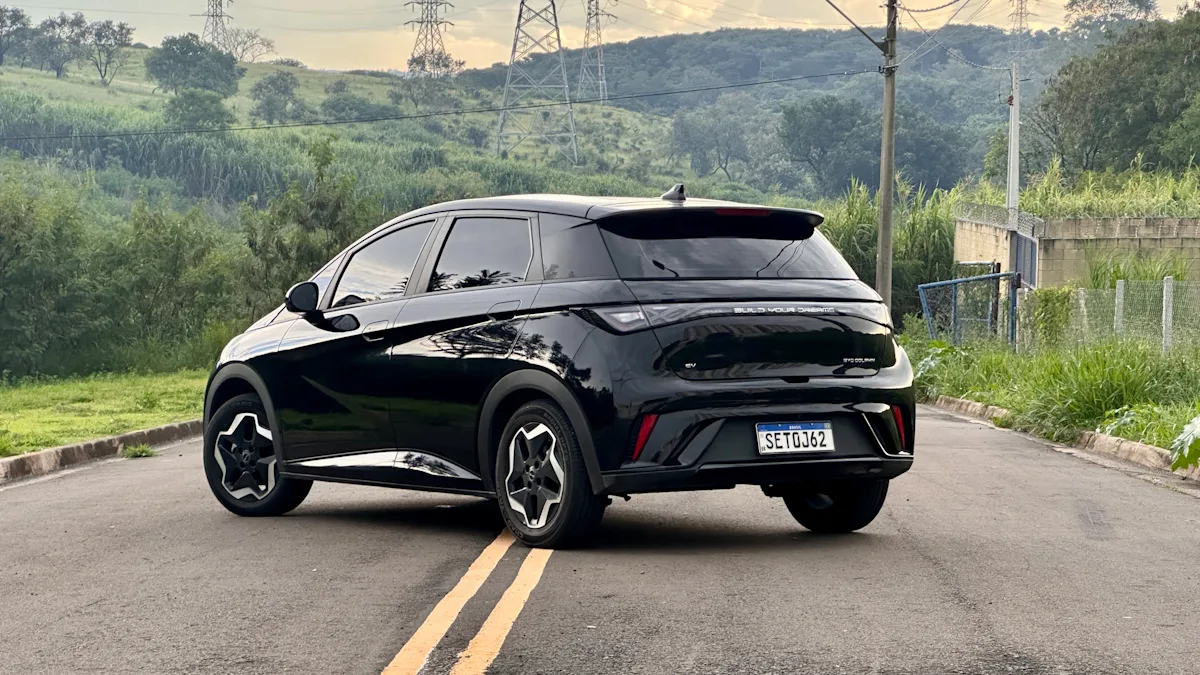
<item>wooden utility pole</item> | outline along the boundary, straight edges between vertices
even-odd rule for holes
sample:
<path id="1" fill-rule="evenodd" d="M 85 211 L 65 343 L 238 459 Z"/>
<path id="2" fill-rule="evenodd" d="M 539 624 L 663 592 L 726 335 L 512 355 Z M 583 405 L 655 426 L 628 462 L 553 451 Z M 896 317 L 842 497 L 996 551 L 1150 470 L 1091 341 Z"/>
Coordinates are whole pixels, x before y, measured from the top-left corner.
<path id="1" fill-rule="evenodd" d="M 879 46 L 884 55 L 883 75 L 884 81 L 883 109 L 879 188 L 877 193 L 878 217 L 878 231 L 876 277 L 876 289 L 886 306 L 890 309 L 892 297 L 893 224 L 895 171 L 894 167 L 895 149 L 896 46 L 897 42 L 898 0 L 887 0 L 887 24 L 885 40 Z"/>

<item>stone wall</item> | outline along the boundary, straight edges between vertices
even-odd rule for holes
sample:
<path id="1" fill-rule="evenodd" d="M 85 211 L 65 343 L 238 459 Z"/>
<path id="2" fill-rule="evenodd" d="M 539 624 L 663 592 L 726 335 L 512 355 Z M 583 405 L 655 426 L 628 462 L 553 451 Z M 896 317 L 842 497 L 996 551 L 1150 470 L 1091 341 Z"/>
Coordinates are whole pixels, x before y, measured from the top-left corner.
<path id="1" fill-rule="evenodd" d="M 988 225 L 959 220 L 956 224 L 954 254 L 956 262 L 1000 262 L 1004 271 L 1008 271 L 1009 257 L 1009 232 L 1003 229 Z"/>
<path id="2" fill-rule="evenodd" d="M 1170 218 L 1063 218 L 1047 220 L 1039 241 L 1039 286 L 1060 286 L 1067 283 L 1084 281 L 1088 273 L 1087 260 L 1089 251 L 1102 255 L 1110 252 L 1143 253 L 1150 255 L 1167 250 L 1174 250 L 1188 260 L 1191 269 L 1200 271 L 1200 219 Z"/>
<path id="3" fill-rule="evenodd" d="M 1088 274 L 1087 260 L 1090 250 L 1102 255 L 1111 252 L 1144 253 L 1149 255 L 1166 250 L 1175 250 L 1188 261 L 1193 274 L 1200 274 L 1200 218 L 1057 218 L 1048 220 L 1037 234 L 1039 241 L 1037 286 L 1050 287 L 1083 281 Z M 999 261 L 1004 271 L 1008 271 L 1010 232 L 1003 228 L 960 220 L 956 222 L 955 261 Z"/>

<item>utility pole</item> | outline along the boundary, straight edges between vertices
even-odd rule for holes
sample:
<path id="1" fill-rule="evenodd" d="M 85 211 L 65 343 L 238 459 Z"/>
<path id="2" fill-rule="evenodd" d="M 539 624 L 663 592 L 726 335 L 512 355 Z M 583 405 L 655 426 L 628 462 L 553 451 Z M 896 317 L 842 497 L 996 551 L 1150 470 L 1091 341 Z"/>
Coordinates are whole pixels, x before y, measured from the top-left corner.
<path id="1" fill-rule="evenodd" d="M 208 44 L 216 46 L 224 51 L 227 47 L 227 29 L 226 21 L 233 18 L 225 13 L 224 8 L 225 3 L 232 4 L 233 0 L 208 0 L 207 11 L 204 15 L 206 19 L 201 40 Z"/>
<path id="2" fill-rule="evenodd" d="M 577 90 L 577 99 L 605 101 L 608 97 L 603 54 L 602 21 L 607 18 L 614 18 L 611 14 L 601 8 L 601 0 L 586 0 L 586 23 L 584 45 L 581 55 L 581 67 Z"/>
<path id="3" fill-rule="evenodd" d="M 409 75 L 437 77 L 452 72 L 452 60 L 445 49 L 443 39 L 443 26 L 454 25 L 442 18 L 442 13 L 446 7 L 454 7 L 448 0 L 410 0 L 405 6 L 415 6 L 420 13 L 420 19 L 407 22 L 407 25 L 417 25 L 418 33 L 409 62 L 410 68 L 418 71 Z"/>
<path id="4" fill-rule="evenodd" d="M 499 155 L 511 151 L 527 139 L 536 138 L 556 148 L 575 166 L 579 162 L 576 129 L 565 66 L 555 0 L 521 0 L 497 132 L 497 147 Z M 510 108 L 535 103 L 550 104 L 530 110 L 510 110 Z M 531 58 L 538 54 L 549 54 L 541 58 Z"/>
<path id="5" fill-rule="evenodd" d="M 1014 0 L 1013 27 L 1015 38 L 1011 71 L 1011 85 L 1007 174 L 1007 205 L 1009 230 L 1018 232 L 1019 216 L 1020 162 L 1020 92 L 1021 84 L 1020 69 L 1023 52 L 1024 37 L 1027 29 L 1028 13 L 1027 0 Z M 1015 257 L 1013 263 L 1015 267 Z"/>
<path id="6" fill-rule="evenodd" d="M 886 307 L 891 308 L 892 288 L 894 187 L 896 71 L 898 8 L 898 0 L 888 0 L 886 37 L 880 48 L 885 56 L 883 68 L 884 84 L 882 133 L 880 164 L 880 178 L 877 199 L 879 212 L 877 250 L 876 289 Z"/>

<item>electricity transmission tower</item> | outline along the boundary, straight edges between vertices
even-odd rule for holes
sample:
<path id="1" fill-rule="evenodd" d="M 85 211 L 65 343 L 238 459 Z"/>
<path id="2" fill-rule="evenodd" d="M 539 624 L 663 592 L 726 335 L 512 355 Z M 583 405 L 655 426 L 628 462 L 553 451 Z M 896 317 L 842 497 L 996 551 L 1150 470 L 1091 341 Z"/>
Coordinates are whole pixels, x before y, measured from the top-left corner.
<path id="1" fill-rule="evenodd" d="M 206 19 L 201 40 L 225 50 L 227 43 L 227 29 L 226 21 L 233 18 L 225 12 L 225 3 L 232 4 L 233 0 L 208 0 L 208 11 L 203 15 Z"/>
<path id="2" fill-rule="evenodd" d="M 555 147 L 574 164 L 578 164 L 578 148 L 575 122 L 566 72 L 555 0 L 521 0 L 497 133 L 497 147 L 500 154 L 511 151 L 527 139 L 539 139 Z M 533 104 L 550 104 L 530 110 L 515 110 L 511 108 Z"/>
<path id="3" fill-rule="evenodd" d="M 607 100 L 607 87 L 603 55 L 602 20 L 616 17 L 601 8 L 601 0 L 586 0 L 586 24 L 584 45 L 581 57 L 581 67 L 577 90 L 577 98 L 603 101 Z"/>
<path id="4" fill-rule="evenodd" d="M 443 37 L 443 26 L 454 25 L 442 18 L 445 8 L 454 6 L 446 0 L 410 0 L 405 6 L 416 6 L 421 15 L 419 19 L 407 22 L 407 25 L 416 25 L 418 32 L 409 63 L 410 69 L 419 75 L 438 76 L 449 74 L 452 61 L 444 46 Z"/>

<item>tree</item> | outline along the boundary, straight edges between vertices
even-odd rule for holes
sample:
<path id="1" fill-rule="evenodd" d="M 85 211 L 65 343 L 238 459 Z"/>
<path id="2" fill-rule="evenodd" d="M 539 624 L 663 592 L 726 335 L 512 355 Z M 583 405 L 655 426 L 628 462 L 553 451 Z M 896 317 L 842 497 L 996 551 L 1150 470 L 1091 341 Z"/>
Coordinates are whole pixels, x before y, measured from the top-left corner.
<path id="1" fill-rule="evenodd" d="M 349 90 L 349 83 L 343 77 L 328 84 L 324 89 L 325 93 L 328 95 L 335 95 L 347 93 Z"/>
<path id="2" fill-rule="evenodd" d="M 298 98 L 296 91 L 300 85 L 298 78 L 291 72 L 276 70 L 255 83 L 250 90 L 250 97 L 256 102 L 250 113 L 251 117 L 272 124 L 298 119 L 309 113 L 308 108 Z"/>
<path id="3" fill-rule="evenodd" d="M 164 110 L 164 118 L 171 127 L 180 129 L 199 130 L 219 129 L 229 126 L 237 119 L 223 103 L 223 97 L 215 92 L 196 89 L 186 89 L 171 97 Z"/>
<path id="4" fill-rule="evenodd" d="M 256 29 L 233 28 L 227 31 L 224 44 L 225 50 L 234 56 L 238 62 L 253 63 L 275 51 L 275 41 L 265 37 Z"/>
<path id="5" fill-rule="evenodd" d="M 1107 27 L 1117 24 L 1150 20 L 1158 16 L 1156 0 L 1068 0 L 1066 4 L 1066 15 L 1069 23 L 1075 28 Z"/>
<path id="6" fill-rule="evenodd" d="M 108 86 L 127 61 L 126 49 L 132 44 L 133 27 L 126 23 L 115 23 L 110 20 L 92 22 L 87 28 L 84 46 L 87 60 L 96 68 L 102 85 Z"/>
<path id="7" fill-rule="evenodd" d="M 237 61 L 232 55 L 202 41 L 197 35 L 190 33 L 183 35 L 164 38 L 160 48 L 154 49 L 145 61 L 147 79 L 153 81 L 160 87 L 175 93 L 185 89 L 201 89 L 219 93 L 223 99 L 232 96 L 238 91 L 238 83 L 247 70 L 237 66 Z"/>
<path id="8" fill-rule="evenodd" d="M 724 94 L 713 104 L 692 112 L 679 111 L 673 122 L 672 150 L 675 154 L 689 156 L 692 170 L 701 175 L 710 175 L 722 171 L 728 180 L 733 180 L 731 169 L 733 162 L 746 162 L 749 158 L 746 140 L 747 132 L 747 115 L 756 111 L 758 107 L 747 94 Z"/>
<path id="9" fill-rule="evenodd" d="M 81 58 L 84 53 L 84 42 L 88 24 L 83 14 L 78 12 L 70 16 L 64 13 L 56 17 L 47 18 L 38 25 L 31 38 L 29 45 L 32 58 L 55 73 L 56 79 L 60 79 L 66 75 L 69 64 Z"/>
<path id="10" fill-rule="evenodd" d="M 315 175 L 308 184 L 293 183 L 285 193 L 271 200 L 267 209 L 258 209 L 249 204 L 243 206 L 241 213 L 247 244 L 252 254 L 241 274 L 252 294 L 248 305 L 249 315 L 257 317 L 277 305 L 288 287 L 318 270 L 334 255 L 382 220 L 382 212 L 378 200 L 359 193 L 355 179 L 348 175 L 335 175 L 332 168 L 335 157 L 331 139 L 325 139 L 309 147 L 308 153 L 314 164 Z"/>
<path id="11" fill-rule="evenodd" d="M 1089 56 L 1072 58 L 1050 81 L 1030 121 L 1051 154 L 1058 157 L 1067 173 L 1106 168 L 1124 169 L 1137 159 L 1155 166 L 1187 163 L 1173 151 L 1163 150 L 1172 126 L 1184 114 L 1200 91 L 1200 80 L 1195 75 L 1195 54 L 1200 52 L 1200 11 L 1190 8 L 1175 21 L 1155 21 L 1133 26 Z"/>
<path id="12" fill-rule="evenodd" d="M 31 24 L 28 15 L 22 10 L 16 7 L 0 6 L 0 66 L 4 65 L 6 56 L 15 46 L 28 40 Z"/>
<path id="13" fill-rule="evenodd" d="M 420 110 L 422 105 L 435 109 L 452 107 L 456 102 L 449 96 L 447 79 L 457 75 L 464 69 L 465 61 L 455 60 L 443 52 L 431 57 L 411 56 L 408 61 L 408 76 L 398 82 L 387 94 L 393 105 L 399 106 L 406 100 L 412 103 L 415 109 Z"/>
<path id="14" fill-rule="evenodd" d="M 859 101 L 826 94 L 798 106 L 785 107 L 779 129 L 779 139 L 792 161 L 799 163 L 810 171 L 819 190 L 824 194 L 836 194 L 844 189 L 853 176 L 871 185 L 877 185 L 879 178 L 871 179 L 871 170 L 878 171 L 878 124 Z"/>

